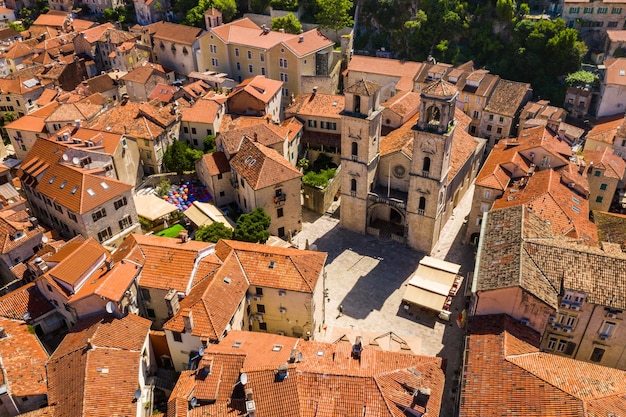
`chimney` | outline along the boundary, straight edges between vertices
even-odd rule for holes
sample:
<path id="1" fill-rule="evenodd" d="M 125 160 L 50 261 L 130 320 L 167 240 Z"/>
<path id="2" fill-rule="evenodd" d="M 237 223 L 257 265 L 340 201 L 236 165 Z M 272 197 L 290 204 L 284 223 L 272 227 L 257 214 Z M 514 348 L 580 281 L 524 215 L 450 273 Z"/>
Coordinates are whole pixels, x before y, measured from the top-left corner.
<path id="1" fill-rule="evenodd" d="M 110 259 L 105 262 L 106 268 L 107 271 L 111 271 L 113 268 L 115 263 L 113 259 Z"/>
<path id="2" fill-rule="evenodd" d="M 280 28 L 279 31 L 281 33 L 285 33 L 285 30 L 282 28 Z"/>
<path id="3" fill-rule="evenodd" d="M 181 241 L 181 243 L 185 243 L 187 242 L 189 238 L 188 231 L 184 230 L 183 230 L 179 232 L 178 236 Z"/>
<path id="4" fill-rule="evenodd" d="M 253 140 L 254 142 L 258 142 L 258 134 L 255 132 L 253 136 Z"/>
<path id="5" fill-rule="evenodd" d="M 182 313 L 183 320 L 184 324 L 184 328 L 186 333 L 191 333 L 193 329 L 193 321 L 192 312 L 190 308 L 185 308 Z"/>
<path id="6" fill-rule="evenodd" d="M 303 43 L 304 41 L 304 37 L 305 36 L 301 35 L 299 37 L 299 43 Z"/>
<path id="7" fill-rule="evenodd" d="M 81 128 L 82 122 L 80 119 L 76 119 L 75 122 L 75 130 L 79 130 Z"/>

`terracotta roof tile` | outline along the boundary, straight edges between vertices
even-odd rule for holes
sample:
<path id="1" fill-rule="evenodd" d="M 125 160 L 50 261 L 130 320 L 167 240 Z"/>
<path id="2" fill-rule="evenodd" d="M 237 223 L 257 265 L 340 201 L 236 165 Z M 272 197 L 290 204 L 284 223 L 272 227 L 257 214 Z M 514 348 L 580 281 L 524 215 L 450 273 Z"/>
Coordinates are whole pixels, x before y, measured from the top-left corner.
<path id="1" fill-rule="evenodd" d="M 272 186 L 284 181 L 300 178 L 303 175 L 294 167 L 281 155 L 273 149 L 267 147 L 244 137 L 238 153 L 230 160 L 231 167 L 242 177 L 246 180 L 254 190 L 257 190 Z"/>
<path id="2" fill-rule="evenodd" d="M 138 377 L 143 348 L 151 324 L 149 320 L 131 314 L 119 319 L 112 317 L 96 317 L 78 322 L 63 340 L 50 359 L 48 365 L 49 388 L 48 399 L 50 404 L 54 405 L 58 414 L 69 417 L 86 415 L 95 416 L 132 415 L 136 413 L 137 405 L 132 401 L 139 382 Z"/>
<path id="3" fill-rule="evenodd" d="M 295 98 L 295 102 L 288 107 L 285 111 L 286 114 L 297 116 L 320 116 L 326 118 L 333 118 L 340 119 L 341 117 L 340 113 L 344 110 L 345 104 L 345 96 L 340 95 L 317 93 L 310 93 L 308 94 L 300 94 Z"/>
<path id="4" fill-rule="evenodd" d="M 187 122 L 209 123 L 213 123 L 219 111 L 223 107 L 215 100 L 202 98 L 194 103 L 191 107 L 182 109 L 182 121 Z"/>
<path id="5" fill-rule="evenodd" d="M 154 39 L 160 39 L 186 45 L 192 45 L 196 40 L 204 31 L 203 29 L 184 25 L 161 21 L 147 26 L 147 27 L 153 34 Z"/>
<path id="6" fill-rule="evenodd" d="M 413 115 L 418 113 L 421 100 L 420 94 L 415 92 L 401 92 L 388 99 L 387 101 L 381 104 L 381 106 L 390 110 L 402 117 L 406 117 L 408 115 Z"/>
<path id="7" fill-rule="evenodd" d="M 354 55 L 348 64 L 347 72 L 351 71 L 385 75 L 398 77 L 400 86 L 396 85 L 397 89 L 405 91 L 411 91 L 413 79 L 417 76 L 423 64 L 418 62 L 406 61 L 382 58 Z M 405 78 L 408 82 L 404 82 Z"/>
<path id="8" fill-rule="evenodd" d="M 173 288 L 179 292 L 188 293 L 195 276 L 194 263 L 202 258 L 209 255 L 213 249 L 213 244 L 190 240 L 183 244 L 179 239 L 133 234 L 120 246 L 138 246 L 141 255 L 140 259 L 129 259 L 144 265 L 139 282 L 140 286 L 168 290 Z"/>
<path id="9" fill-rule="evenodd" d="M 211 176 L 215 176 L 219 174 L 225 173 L 230 171 L 230 166 L 224 152 L 219 151 L 212 153 L 203 155 L 201 162 L 206 166 L 208 171 Z"/>
<path id="10" fill-rule="evenodd" d="M 41 241 L 43 235 L 41 230 L 37 227 L 33 227 L 33 225 L 30 221 L 30 214 L 24 210 L 16 212 L 11 210 L 0 211 L 0 254 L 5 255 L 23 245 L 28 244 L 35 246 Z M 33 245 L 33 241 L 39 241 Z M 23 236 L 18 238 L 18 235 Z"/>
<path id="11" fill-rule="evenodd" d="M 485 111 L 512 117 L 520 110 L 520 107 L 531 91 L 532 91 L 530 83 L 523 83 L 499 79 L 495 89 L 489 98 Z"/>
<path id="12" fill-rule="evenodd" d="M 603 80 L 605 84 L 610 85 L 626 85 L 626 58 L 614 58 L 603 61 L 606 68 L 604 80 Z"/>
<path id="13" fill-rule="evenodd" d="M 598 151 L 585 150 L 583 153 L 584 159 L 589 163 L 593 163 L 593 167 L 598 168 L 604 168 L 604 175 L 607 177 L 616 179 L 621 181 L 625 178 L 626 170 L 626 162 L 620 157 L 615 154 L 612 148 L 604 148 Z"/>
<path id="14" fill-rule="evenodd" d="M 296 249 L 275 247 L 231 240 L 221 240 L 216 247 L 216 253 L 221 259 L 230 251 L 234 251 L 239 262 L 251 284 L 282 289 L 305 292 L 313 292 L 324 266 L 327 254 L 322 252 L 306 251 Z"/>
<path id="15" fill-rule="evenodd" d="M 371 96 L 380 90 L 381 86 L 377 84 L 364 79 L 363 79 L 345 88 L 343 93 L 348 93 L 363 96 Z"/>
<path id="16" fill-rule="evenodd" d="M 435 81 L 428 84 L 422 89 L 421 93 L 427 96 L 440 97 L 452 97 L 456 94 L 458 94 L 458 91 L 454 84 L 449 83 L 442 79 Z"/>
<path id="17" fill-rule="evenodd" d="M 273 80 L 261 75 L 256 76 L 245 80 L 233 88 L 233 91 L 229 94 L 228 99 L 229 100 L 236 95 L 246 93 L 260 101 L 267 104 L 281 91 L 283 83 L 281 81 Z"/>
<path id="18" fill-rule="evenodd" d="M 120 79 L 123 81 L 127 81 L 139 83 L 144 84 L 153 76 L 158 77 L 165 81 L 166 79 L 165 73 L 158 69 L 154 67 L 154 65 L 147 64 L 136 68 L 129 72 Z"/>
<path id="19" fill-rule="evenodd" d="M 7 386 L 7 390 L 12 396 L 17 397 L 37 395 L 45 395 L 47 391 L 46 382 L 46 363 L 48 355 L 35 334 L 30 332 L 27 324 L 21 320 L 16 320 L 0 317 L 0 325 L 8 336 L 0 338 L 0 355 L 2 359 L 2 373 L 6 378 L 4 382 Z"/>
<path id="20" fill-rule="evenodd" d="M 0 297 L 0 316 L 15 320 L 22 320 L 25 313 L 28 312 L 33 320 L 38 318 L 54 310 L 54 306 L 44 297 L 34 283 L 29 283 L 17 289 Z"/>
<path id="21" fill-rule="evenodd" d="M 533 414 L 545 416 L 588 416 L 589 406 L 618 412 L 624 410 L 626 390 L 620 382 L 626 377 L 626 372 L 555 355 L 538 352 L 539 334 L 523 327 L 508 316 L 495 316 L 479 316 L 472 319 L 469 326 L 466 367 L 463 377 L 460 416 L 500 416 L 504 414 Z M 517 345 L 520 349 L 511 349 L 512 345 Z"/>
<path id="22" fill-rule="evenodd" d="M 619 119 L 597 124 L 587 133 L 586 138 L 590 140 L 607 143 L 612 145 L 619 128 L 625 120 L 621 118 Z"/>
<path id="23" fill-rule="evenodd" d="M 362 350 L 360 360 L 352 358 L 352 345 L 346 342 L 326 343 L 314 342 L 261 333 L 232 331 L 217 345 L 210 345 L 206 350 L 198 371 L 183 374 L 182 379 L 170 398 L 170 405 L 178 404 L 177 400 L 187 399 L 197 389 L 216 403 L 197 407 L 205 413 L 225 412 L 225 405 L 229 413 L 245 409 L 243 390 L 236 384 L 242 371 L 248 375 L 247 388 L 252 390 L 252 398 L 255 402 L 257 415 L 273 417 L 288 415 L 315 416 L 360 415 L 367 409 L 367 415 L 398 417 L 410 412 L 424 414 L 426 404 L 429 416 L 439 416 L 444 379 L 441 359 L 396 352 L 385 352 L 367 347 Z M 416 400 L 413 394 L 418 389 L 429 390 L 429 398 L 425 405 L 421 397 Z M 302 353 L 302 361 L 290 363 L 291 350 Z M 287 376 L 282 379 L 278 373 L 278 366 L 286 364 Z M 207 375 L 202 368 L 203 363 L 211 363 L 211 373 Z M 212 373 L 218 371 L 225 376 L 220 383 Z"/>

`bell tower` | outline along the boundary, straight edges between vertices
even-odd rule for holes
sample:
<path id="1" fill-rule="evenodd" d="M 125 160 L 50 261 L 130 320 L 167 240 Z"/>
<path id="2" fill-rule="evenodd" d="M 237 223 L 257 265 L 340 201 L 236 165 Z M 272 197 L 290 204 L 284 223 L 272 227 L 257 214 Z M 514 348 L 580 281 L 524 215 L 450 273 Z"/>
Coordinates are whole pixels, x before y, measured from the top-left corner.
<path id="1" fill-rule="evenodd" d="M 419 119 L 414 129 L 413 151 L 410 174 L 410 182 L 407 206 L 407 223 L 408 229 L 407 240 L 410 247 L 425 253 L 429 254 L 436 243 L 443 224 L 443 213 L 447 199 L 448 174 L 450 169 L 450 162 L 455 125 L 454 114 L 458 92 L 455 86 L 443 80 L 438 80 L 428 85 L 422 90 Z"/>
<path id="2" fill-rule="evenodd" d="M 379 104 L 379 85 L 365 80 L 362 80 L 344 90 L 345 100 L 345 107 L 342 113 L 341 150 L 341 193 L 340 226 L 359 233 L 366 233 L 367 217 L 367 205 L 368 193 L 374 183 L 379 160 L 380 139 L 382 115 L 382 109 Z"/>

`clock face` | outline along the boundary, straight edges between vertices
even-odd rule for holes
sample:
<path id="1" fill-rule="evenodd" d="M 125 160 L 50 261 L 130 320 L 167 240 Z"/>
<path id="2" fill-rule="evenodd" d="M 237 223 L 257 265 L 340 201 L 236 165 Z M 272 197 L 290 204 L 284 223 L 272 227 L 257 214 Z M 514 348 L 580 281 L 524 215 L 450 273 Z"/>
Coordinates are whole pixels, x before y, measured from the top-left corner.
<path id="1" fill-rule="evenodd" d="M 400 165 L 397 165 L 393 167 L 393 175 L 398 178 L 403 178 L 406 174 L 406 170 L 404 166 Z"/>

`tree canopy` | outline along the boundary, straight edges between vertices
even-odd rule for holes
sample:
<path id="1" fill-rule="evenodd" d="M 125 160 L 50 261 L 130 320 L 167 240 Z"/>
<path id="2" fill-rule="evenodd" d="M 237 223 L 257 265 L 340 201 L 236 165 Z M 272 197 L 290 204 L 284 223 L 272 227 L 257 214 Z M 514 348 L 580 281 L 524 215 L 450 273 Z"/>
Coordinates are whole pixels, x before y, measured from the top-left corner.
<path id="1" fill-rule="evenodd" d="M 593 85 L 598 81 L 598 77 L 595 73 L 588 71 L 581 70 L 568 74 L 565 80 L 568 86 L 583 87 L 587 85 Z"/>
<path id="2" fill-rule="evenodd" d="M 296 16 L 292 13 L 288 13 L 287 15 L 281 17 L 277 17 L 272 19 L 272 24 L 271 29 L 277 31 L 282 28 L 286 33 L 297 34 L 301 33 L 303 28 L 302 25 Z"/>
<path id="3" fill-rule="evenodd" d="M 199 0 L 197 3 L 193 0 L 176 0 L 174 3 L 174 8 L 176 13 L 181 14 L 185 16 L 182 23 L 191 26 L 200 27 L 204 27 L 204 14 L 208 9 L 212 7 L 218 10 L 222 13 L 225 22 L 231 21 L 237 13 L 237 5 L 235 0 Z"/>
<path id="4" fill-rule="evenodd" d="M 199 241 L 216 243 L 221 239 L 232 239 L 233 234 L 233 230 L 227 227 L 221 222 L 216 222 L 209 225 L 200 227 L 195 234 L 195 240 Z"/>
<path id="5" fill-rule="evenodd" d="M 351 13 L 352 13 L 353 3 L 351 0 L 316 0 L 316 4 L 318 11 L 315 16 L 317 22 L 321 28 L 333 30 L 337 32 L 345 27 L 351 27 L 354 23 Z"/>
<path id="6" fill-rule="evenodd" d="M 267 214 L 263 208 L 259 206 L 249 213 L 247 214 L 242 214 L 237 220 L 237 225 L 233 234 L 233 239 L 241 241 L 256 243 L 265 243 L 270 236 L 269 227 L 271 223 L 271 219 Z"/>
<path id="7" fill-rule="evenodd" d="M 166 169 L 170 172 L 174 172 L 181 174 L 186 171 L 193 171 L 195 168 L 195 161 L 202 157 L 202 152 L 189 147 L 186 142 L 176 140 L 173 144 L 168 147 L 163 157 L 163 162 Z"/>

